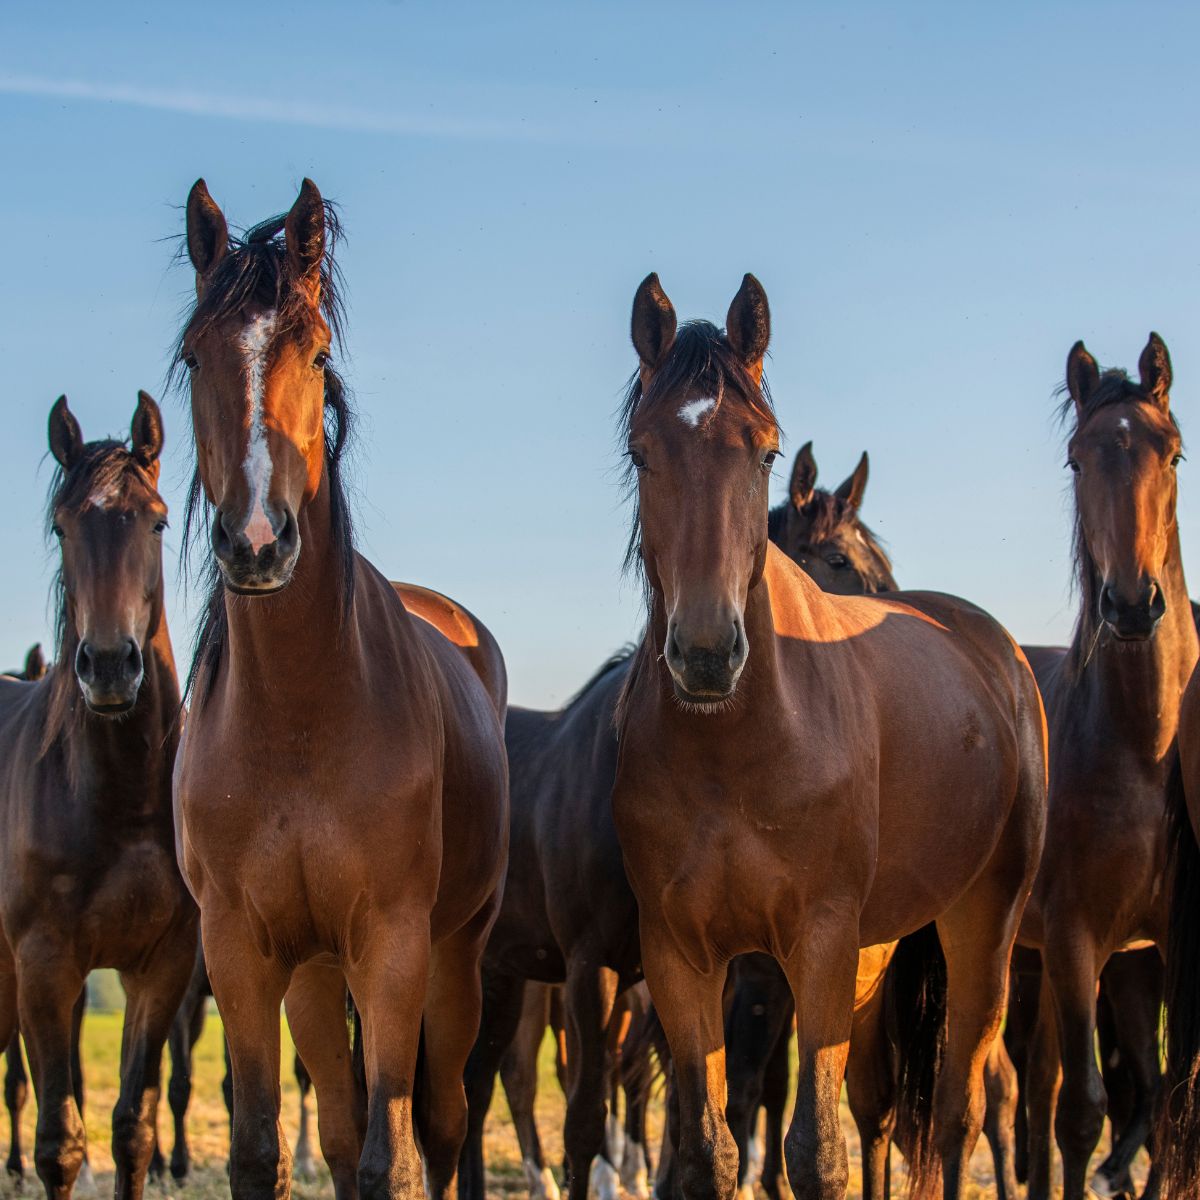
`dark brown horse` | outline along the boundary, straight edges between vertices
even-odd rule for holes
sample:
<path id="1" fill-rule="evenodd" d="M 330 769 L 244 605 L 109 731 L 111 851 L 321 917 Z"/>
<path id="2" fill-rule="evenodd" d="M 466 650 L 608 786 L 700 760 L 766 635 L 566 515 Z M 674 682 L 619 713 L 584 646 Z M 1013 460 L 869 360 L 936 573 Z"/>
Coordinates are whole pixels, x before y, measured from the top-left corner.
<path id="1" fill-rule="evenodd" d="M 1076 561 L 1081 609 L 1070 649 L 1028 650 L 1046 705 L 1050 735 L 1050 791 L 1045 853 L 1021 930 L 1021 941 L 1042 951 L 1043 977 L 1028 1066 L 1029 1195 L 1034 1200 L 1050 1196 L 1053 1134 L 1063 1156 L 1064 1200 L 1083 1200 L 1088 1164 L 1103 1127 L 1106 1097 L 1095 1053 L 1097 979 L 1110 956 L 1141 941 L 1165 946 L 1166 908 L 1162 885 L 1165 786 L 1181 695 L 1198 656 L 1197 634 L 1185 585 L 1176 517 L 1176 466 L 1181 456 L 1180 434 L 1170 411 L 1171 366 L 1165 344 L 1153 333 L 1140 357 L 1138 383 L 1116 369 L 1102 372 L 1080 341 L 1069 352 L 1066 384 L 1075 424 L 1068 445 L 1068 464 L 1074 473 Z"/>
<path id="2" fill-rule="evenodd" d="M 169 787 L 182 710 L 164 609 L 161 536 L 168 514 L 157 487 L 163 424 L 155 402 L 142 392 L 133 420 L 131 442 L 85 442 L 63 397 L 50 412 L 50 448 L 59 466 L 50 503 L 50 525 L 61 546 L 59 630 L 55 667 L 36 685 L 0 679 L 0 907 L 5 935 L 0 942 L 0 1039 L 7 1043 L 20 1021 L 39 1106 L 34 1162 L 49 1197 L 68 1197 L 83 1164 L 84 1132 L 75 1096 L 77 1028 L 73 1019 L 90 969 L 118 968 L 127 995 L 119 1096 L 112 1119 L 117 1196 L 140 1198 L 152 1149 L 163 1045 L 190 972 L 196 937 L 196 911 L 176 865 Z"/>
<path id="3" fill-rule="evenodd" d="M 724 335 L 705 322 L 680 327 L 655 275 L 637 290 L 631 327 L 641 366 L 629 393 L 624 430 L 637 483 L 638 520 L 631 548 L 644 567 L 649 609 L 647 630 L 633 662 L 618 718 L 620 750 L 612 805 L 631 883 L 638 898 L 643 966 L 672 1051 L 679 1105 L 670 1122 L 686 1197 L 731 1197 L 736 1184 L 737 1153 L 725 1122 L 722 994 L 729 960 L 738 953 L 770 952 L 786 972 L 797 1009 L 800 1069 L 795 1112 L 786 1144 L 789 1181 L 799 1198 L 844 1196 L 848 1167 L 837 1111 L 855 1000 L 860 947 L 889 943 L 935 920 L 947 963 L 951 1020 L 934 1099 L 935 1136 L 948 1196 L 958 1196 L 983 1119 L 983 1065 L 1000 1025 L 1011 948 L 1040 850 L 1045 814 L 1045 725 L 1035 683 L 1022 654 L 995 621 L 963 601 L 928 593 L 866 598 L 829 596 L 767 539 L 767 479 L 778 450 L 778 427 L 761 379 L 770 326 L 766 296 L 750 275 L 732 303 Z"/>
<path id="4" fill-rule="evenodd" d="M 199 903 L 206 965 L 229 1041 L 235 1090 L 230 1185 L 238 1200 L 287 1194 L 290 1156 L 279 1128 L 279 1006 L 284 997 L 295 1042 L 317 1088 L 322 1149 L 340 1197 L 417 1194 L 423 1185 L 418 1136 L 429 1190 L 439 1200 L 451 1188 L 466 1127 L 462 1071 L 479 1026 L 481 957 L 498 905 L 507 847 L 507 776 L 502 733 L 506 701 L 503 659 L 489 631 L 452 601 L 422 589 L 395 588 L 354 549 L 340 469 L 351 411 L 330 357 L 341 324 L 332 247 L 337 220 L 307 179 L 290 211 L 234 239 L 202 180 L 193 187 L 187 203 L 187 249 L 196 273 L 197 298 L 179 342 L 178 359 L 188 375 L 198 463 L 193 498 L 210 515 L 214 583 L 200 638 L 189 719 L 175 775 L 180 864 Z M 362 1016 L 367 1100 L 364 1114 L 353 1070 L 346 1020 L 346 986 Z"/>
<path id="5" fill-rule="evenodd" d="M 1166 1086 L 1159 1131 L 1161 1181 L 1165 1200 L 1193 1200 L 1200 1192 L 1200 672 L 1194 672 L 1181 702 L 1178 724 L 1178 752 L 1168 783 L 1170 907 L 1166 981 L 1167 1027 Z"/>

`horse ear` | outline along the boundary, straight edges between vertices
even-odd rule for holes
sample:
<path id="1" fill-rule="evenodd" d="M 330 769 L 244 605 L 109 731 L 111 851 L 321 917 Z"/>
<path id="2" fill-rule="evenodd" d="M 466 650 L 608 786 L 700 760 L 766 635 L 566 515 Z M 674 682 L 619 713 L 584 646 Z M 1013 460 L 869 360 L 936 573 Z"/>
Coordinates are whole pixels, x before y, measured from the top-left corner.
<path id="1" fill-rule="evenodd" d="M 224 256 L 228 248 L 228 229 L 224 215 L 209 193 L 203 178 L 196 181 L 189 193 L 186 208 L 187 247 L 190 259 L 199 277 L 208 274 Z"/>
<path id="2" fill-rule="evenodd" d="M 794 461 L 789 487 L 789 494 L 792 505 L 799 510 L 811 501 L 817 480 L 817 466 L 812 449 L 812 442 L 808 441 L 800 448 Z"/>
<path id="3" fill-rule="evenodd" d="M 161 412 L 155 400 L 146 391 L 138 391 L 138 404 L 131 423 L 131 442 L 133 455 L 143 466 L 150 467 L 158 460 L 163 446 L 163 430 Z"/>
<path id="4" fill-rule="evenodd" d="M 319 291 L 321 267 L 325 248 L 325 209 L 322 197 L 315 184 L 305 177 L 296 201 L 288 213 L 285 222 L 285 237 L 288 256 L 296 277 L 304 283 L 314 294 Z"/>
<path id="5" fill-rule="evenodd" d="M 84 445 L 80 427 L 74 415 L 70 412 L 66 395 L 61 395 L 51 409 L 49 420 L 49 444 L 52 455 L 64 470 L 69 471 L 78 462 Z"/>
<path id="6" fill-rule="evenodd" d="M 1066 379 L 1067 389 L 1078 410 L 1082 410 L 1091 394 L 1099 383 L 1100 373 L 1095 359 L 1086 349 L 1082 340 L 1078 340 L 1071 350 L 1067 359 Z"/>
<path id="7" fill-rule="evenodd" d="M 761 382 L 763 363 L 770 339 L 770 313 L 765 290 L 752 274 L 746 273 L 728 312 L 726 322 L 726 336 L 731 346 L 756 382 Z"/>
<path id="8" fill-rule="evenodd" d="M 852 512 L 856 512 L 861 505 L 869 475 L 869 455 L 864 451 L 856 467 L 852 473 L 835 491 L 835 496 L 844 503 L 847 509 Z"/>
<path id="9" fill-rule="evenodd" d="M 23 672 L 27 680 L 36 681 L 42 678 L 46 672 L 46 666 L 41 644 L 37 643 L 31 647 L 26 656 Z"/>
<path id="10" fill-rule="evenodd" d="M 658 368 L 666 358 L 674 343 L 677 327 L 677 317 L 672 304 L 661 287 L 657 273 L 652 272 L 640 284 L 634 298 L 631 322 L 631 336 L 644 376 Z"/>
<path id="11" fill-rule="evenodd" d="M 1165 410 L 1169 405 L 1169 392 L 1172 382 L 1172 370 L 1169 354 L 1165 343 L 1157 333 L 1151 332 L 1146 346 L 1139 359 L 1139 372 L 1141 385 L 1148 397 Z"/>

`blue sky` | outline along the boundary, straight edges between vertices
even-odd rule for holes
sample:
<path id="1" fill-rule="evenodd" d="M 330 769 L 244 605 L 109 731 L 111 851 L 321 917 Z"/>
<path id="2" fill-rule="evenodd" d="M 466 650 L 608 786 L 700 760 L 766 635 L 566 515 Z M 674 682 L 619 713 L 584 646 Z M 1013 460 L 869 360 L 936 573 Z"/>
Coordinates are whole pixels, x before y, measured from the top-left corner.
<path id="1" fill-rule="evenodd" d="M 350 319 L 345 361 L 361 417 L 353 472 L 361 547 L 386 573 L 450 591 L 494 628 L 506 652 L 515 701 L 542 705 L 564 700 L 610 650 L 639 631 L 639 596 L 619 575 L 627 521 L 614 471 L 614 408 L 634 362 L 627 331 L 633 289 L 654 268 L 682 316 L 721 319 L 746 269 L 760 277 L 772 302 L 774 337 L 768 372 L 790 453 L 812 437 L 825 484 L 840 481 L 865 447 L 873 462 L 864 515 L 889 544 L 901 584 L 954 591 L 985 605 L 1024 641 L 1065 640 L 1071 628 L 1065 459 L 1051 401 L 1071 343 L 1081 336 L 1103 364 L 1133 367 L 1150 328 L 1165 336 L 1175 365 L 1174 407 L 1187 434 L 1200 381 L 1200 166 L 1196 154 L 1200 9 L 1165 5 L 430 4 L 5 5 L 0 24 L 0 227 L 4 232 L 5 466 L 0 476 L 0 668 L 50 633 L 47 591 L 54 563 L 42 533 L 46 412 L 65 390 L 89 437 L 126 430 L 138 386 L 160 395 L 169 346 L 192 276 L 171 261 L 188 187 L 201 174 L 235 226 L 287 208 L 306 174 L 343 207 Z M 185 661 L 193 608 L 175 584 L 190 427 L 181 398 L 166 398 L 172 634 Z M 1183 465 L 1180 496 L 1185 562 L 1198 547 L 1199 467 Z M 790 456 L 773 482 L 782 497 Z"/>

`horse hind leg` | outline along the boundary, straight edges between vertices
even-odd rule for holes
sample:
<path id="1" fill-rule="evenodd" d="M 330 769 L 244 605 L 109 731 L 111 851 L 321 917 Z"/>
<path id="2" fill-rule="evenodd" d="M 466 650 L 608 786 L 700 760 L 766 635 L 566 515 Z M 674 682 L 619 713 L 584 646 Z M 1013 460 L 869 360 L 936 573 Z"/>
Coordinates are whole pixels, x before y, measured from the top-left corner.
<path id="1" fill-rule="evenodd" d="M 459 1200 L 484 1200 L 486 1183 L 483 1150 L 483 1132 L 494 1089 L 495 1079 L 503 1057 L 513 1038 L 521 1017 L 526 983 L 518 978 L 487 971 L 482 977 L 482 1004 L 479 1031 L 464 1068 L 464 1082 L 467 1104 L 467 1131 L 459 1161 L 458 1190 Z"/>
<path id="2" fill-rule="evenodd" d="M 617 977 L 613 971 L 595 965 L 599 957 L 591 948 L 574 947 L 568 961 L 564 1000 L 567 1042 L 568 1090 L 563 1136 L 568 1168 L 569 1200 L 586 1200 L 590 1185 L 596 1189 L 599 1200 L 614 1200 L 620 1183 L 614 1164 L 608 1159 L 607 1134 L 606 1069 L 608 1062 L 607 1031 L 616 995 Z"/>
<path id="3" fill-rule="evenodd" d="M 357 1171 L 366 1123 L 363 1099 L 354 1071 L 353 1054 L 346 1023 L 346 983 L 342 972 L 336 967 L 307 963 L 295 969 L 285 999 L 287 1018 L 297 1050 L 295 1064 L 303 1098 L 307 1093 L 306 1083 L 316 1091 L 318 1103 L 318 1130 L 322 1152 L 331 1173 L 336 1200 L 355 1200 L 358 1194 Z M 297 1143 L 297 1164 L 301 1150 L 308 1153 L 308 1179 L 315 1174 L 310 1147 Z"/>
<path id="4" fill-rule="evenodd" d="M 1008 1053 L 1003 1037 L 996 1037 L 986 1063 L 984 1072 L 986 1103 L 984 1132 L 991 1149 L 998 1200 L 1015 1200 L 1018 1195 L 1016 1174 L 1015 1121 L 1019 1095 L 1019 1089 L 1016 1069 Z"/>
<path id="5" fill-rule="evenodd" d="M 83 1163 L 75 1185 L 75 1194 L 85 1198 L 97 1196 L 98 1188 L 92 1171 L 86 1132 L 85 1107 L 85 1081 L 82 1066 L 82 1027 L 87 1005 L 87 991 L 86 983 L 79 996 L 72 1012 L 72 1074 L 74 1095 L 81 1120 L 84 1124 L 84 1152 Z"/>
<path id="6" fill-rule="evenodd" d="M 417 1131 L 425 1161 L 426 1184 L 430 1200 L 445 1200 L 451 1190 L 468 1131 L 468 1109 L 463 1083 L 465 1069 L 480 1030 L 482 1007 L 481 959 L 499 901 L 496 895 L 468 924 L 433 947 L 424 1007 L 423 1051 L 414 1108 Z"/>
<path id="7" fill-rule="evenodd" d="M 5 1100 L 9 1115 L 11 1132 L 10 1149 L 7 1161 L 7 1171 L 16 1182 L 24 1180 L 24 1160 L 21 1136 L 21 1119 L 28 1097 L 28 1076 L 25 1068 L 19 1032 L 14 1032 L 6 1048 Z"/>
<path id="8" fill-rule="evenodd" d="M 763 1188 L 770 1200 L 786 1200 L 789 1194 L 783 1156 L 783 1130 L 789 1083 L 789 1055 L 794 1011 L 789 998 L 786 1008 L 787 1014 L 767 1064 L 764 1075 L 761 1102 L 764 1113 L 764 1141 L 763 1156 L 759 1174 Z"/>
<path id="9" fill-rule="evenodd" d="M 854 1014 L 846 1071 L 847 1100 L 860 1137 L 862 1164 L 862 1192 L 864 1200 L 886 1200 L 890 1193 L 890 1148 L 896 1122 L 896 1073 L 893 1050 L 886 1027 L 885 984 L 879 984 L 871 996 Z"/>
<path id="10" fill-rule="evenodd" d="M 538 1055 L 549 1023 L 549 985 L 531 981 L 525 984 L 520 1021 L 513 1039 L 500 1063 L 500 1074 L 516 1130 L 531 1200 L 559 1200 L 560 1192 L 552 1171 L 546 1164 L 534 1113 L 537 1090 Z"/>
<path id="11" fill-rule="evenodd" d="M 294 1057 L 293 1068 L 299 1095 L 299 1112 L 298 1133 L 293 1158 L 293 1173 L 295 1177 L 307 1180 L 316 1179 L 317 1170 L 312 1148 L 309 1096 L 313 1085 L 312 1079 L 298 1052 Z"/>

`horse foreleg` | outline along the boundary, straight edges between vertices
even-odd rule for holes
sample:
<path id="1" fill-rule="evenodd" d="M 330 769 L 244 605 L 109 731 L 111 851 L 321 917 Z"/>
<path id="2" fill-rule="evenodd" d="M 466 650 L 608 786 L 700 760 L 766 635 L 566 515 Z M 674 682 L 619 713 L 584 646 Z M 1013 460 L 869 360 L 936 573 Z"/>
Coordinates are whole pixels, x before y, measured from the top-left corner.
<path id="1" fill-rule="evenodd" d="M 85 1133 L 75 1098 L 72 1074 L 72 1013 L 85 982 L 72 954 L 39 938 L 35 946 L 21 945 L 18 974 L 18 994 L 20 1025 L 27 1049 L 38 1107 L 34 1154 L 37 1172 L 46 1190 L 48 1200 L 68 1200 L 84 1161 Z"/>
<path id="2" fill-rule="evenodd" d="M 524 987 L 524 996 L 520 1019 L 515 1035 L 500 1063 L 500 1074 L 516 1131 L 531 1200 L 559 1200 L 559 1187 L 545 1161 L 534 1113 L 537 1090 L 538 1057 L 549 1019 L 549 985 L 529 980 Z"/>
<path id="3" fill-rule="evenodd" d="M 849 1173 L 846 1143 L 839 1119 L 839 1099 L 847 1062 L 856 990 L 858 959 L 858 927 L 845 928 L 828 923 L 812 922 L 805 930 L 805 939 L 784 966 L 793 993 L 797 1017 L 798 1076 L 793 1117 L 784 1142 L 788 1176 L 796 1200 L 844 1200 Z"/>
<path id="4" fill-rule="evenodd" d="M 885 1200 L 890 1194 L 889 1152 L 896 1121 L 896 1074 L 895 1057 L 886 1026 L 884 983 L 880 982 L 854 1015 L 846 1068 L 846 1086 L 849 1105 L 861 1142 L 863 1200 Z"/>
<path id="5" fill-rule="evenodd" d="M 783 1130 L 789 1083 L 789 1055 L 794 1012 L 790 997 L 786 1006 L 786 1016 L 768 1060 L 764 1075 L 761 1102 L 764 1113 L 764 1144 L 761 1177 L 762 1187 L 770 1200 L 785 1200 L 789 1193 L 786 1178 L 783 1153 Z"/>
<path id="6" fill-rule="evenodd" d="M 168 1038 L 171 1073 L 168 1089 L 168 1101 L 172 1113 L 174 1134 L 170 1163 L 171 1176 L 180 1182 L 190 1173 L 190 1152 L 188 1143 L 186 1118 L 192 1091 L 192 1068 L 194 1048 L 202 1034 L 205 1022 L 205 995 L 207 979 L 201 958 L 199 967 L 200 979 L 198 984 L 195 969 L 184 1000 L 174 1018 Z"/>
<path id="7" fill-rule="evenodd" d="M 284 1003 L 297 1053 L 296 1063 L 309 1086 L 316 1089 L 318 1104 L 318 1129 L 322 1153 L 333 1177 L 336 1200 L 354 1200 L 357 1196 L 357 1168 L 365 1130 L 364 1104 L 354 1073 L 346 1017 L 346 983 L 342 972 L 336 967 L 307 963 L 294 970 Z M 313 1172 L 310 1149 L 308 1171 Z"/>
<path id="8" fill-rule="evenodd" d="M 195 933 L 194 915 L 188 914 L 173 938 L 165 940 L 147 964 L 137 972 L 123 972 L 121 977 L 127 997 L 123 1029 L 120 1069 L 120 1089 L 112 1120 L 112 1150 L 116 1175 L 115 1188 L 116 1200 L 141 1200 L 154 1144 L 164 1045 L 188 984 L 194 961 Z"/>
<path id="9" fill-rule="evenodd" d="M 615 1200 L 619 1182 L 615 1165 L 609 1161 L 606 1140 L 606 1098 L 607 1030 L 616 995 L 617 981 L 616 973 L 599 965 L 596 948 L 576 946 L 568 959 L 564 998 L 568 1092 L 563 1134 L 568 1173 L 569 1200 L 586 1200 L 594 1161 L 597 1157 L 595 1186 L 600 1200 Z"/>
<path id="10" fill-rule="evenodd" d="M 669 1123 L 673 1160 L 664 1147 L 656 1190 L 659 1194 L 665 1179 L 673 1177 L 686 1200 L 732 1200 L 737 1188 L 737 1148 L 724 1116 L 727 1096 L 723 1018 L 723 994 L 728 964 L 716 962 L 710 970 L 701 970 L 682 953 L 660 913 L 652 922 L 643 908 L 641 919 L 643 968 L 670 1049 L 673 1069 L 673 1094 Z"/>
<path id="11" fill-rule="evenodd" d="M 214 996 L 224 1024 L 232 1085 L 232 1131 L 229 1166 L 231 1195 L 236 1200 L 282 1200 L 290 1194 L 290 1153 L 280 1122 L 280 1010 L 290 974 L 277 959 L 264 957 L 252 930 L 246 927 L 239 914 L 217 915 L 205 910 L 203 918 L 205 956 Z"/>
<path id="12" fill-rule="evenodd" d="M 1053 1126 L 1063 1162 L 1063 1200 L 1084 1200 L 1087 1184 L 1087 1167 L 1103 1131 L 1107 1096 L 1097 1062 L 1095 1044 L 1095 1008 L 1099 970 L 1102 965 L 1084 930 L 1057 930 L 1043 951 L 1043 963 L 1056 1018 L 1062 1066 L 1062 1082 Z"/>

